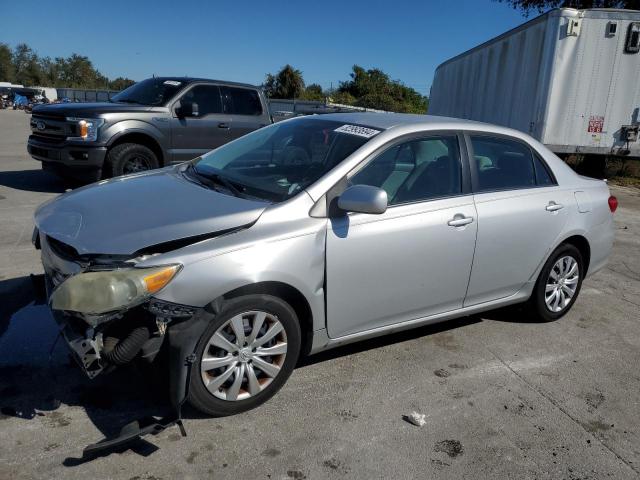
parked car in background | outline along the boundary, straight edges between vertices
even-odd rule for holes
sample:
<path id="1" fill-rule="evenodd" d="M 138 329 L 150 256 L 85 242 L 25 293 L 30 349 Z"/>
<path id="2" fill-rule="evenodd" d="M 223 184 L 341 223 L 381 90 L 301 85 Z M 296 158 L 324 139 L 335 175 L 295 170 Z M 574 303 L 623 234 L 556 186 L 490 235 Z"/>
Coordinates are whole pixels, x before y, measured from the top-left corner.
<path id="1" fill-rule="evenodd" d="M 31 134 L 28 141 L 28 150 L 32 157 L 42 162 L 43 168 L 67 177 L 89 181 L 161 167 L 192 159 L 256 129 L 272 123 L 266 101 L 260 89 L 252 85 L 212 80 L 181 77 L 155 77 L 137 83 L 116 95 L 107 103 L 63 103 L 34 107 L 31 122 Z"/>
<path id="2" fill-rule="evenodd" d="M 212 415 L 229 415 L 255 407 L 270 398 L 287 380 L 300 356 L 355 341 L 522 302 L 533 316 L 548 322 L 567 314 L 578 297 L 583 279 L 604 267 L 612 247 L 615 200 L 604 181 L 581 177 L 539 142 L 522 132 L 481 123 L 430 116 L 365 113 L 296 117 L 253 132 L 194 160 L 171 168 L 113 179 L 67 193 L 41 206 L 35 214 L 34 243 L 41 250 L 50 305 L 74 355 L 90 378 L 140 357 L 151 362 L 160 350 L 168 352 L 172 403 L 178 407 L 186 396 L 195 407 Z"/>

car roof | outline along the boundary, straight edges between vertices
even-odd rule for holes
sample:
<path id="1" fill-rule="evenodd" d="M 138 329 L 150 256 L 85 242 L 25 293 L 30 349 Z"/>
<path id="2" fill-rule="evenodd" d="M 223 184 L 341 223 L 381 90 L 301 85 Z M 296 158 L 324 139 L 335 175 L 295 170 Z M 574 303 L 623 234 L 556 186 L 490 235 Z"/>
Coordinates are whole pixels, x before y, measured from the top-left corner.
<path id="1" fill-rule="evenodd" d="M 204 78 L 192 77 L 180 77 L 169 76 L 165 77 L 152 77 L 162 81 L 178 81 L 187 84 L 199 82 L 209 82 L 219 84 L 238 86 L 251 88 L 256 89 L 260 88 L 252 84 L 230 81 Z"/>
<path id="2" fill-rule="evenodd" d="M 424 126 L 430 129 L 437 129 L 439 125 L 449 129 L 453 124 L 461 128 L 468 127 L 474 127 L 489 126 L 486 124 L 470 120 L 431 115 L 393 113 L 377 112 L 347 112 L 345 113 L 322 114 L 322 119 L 338 121 L 347 123 L 363 125 L 384 130 L 401 125 Z"/>

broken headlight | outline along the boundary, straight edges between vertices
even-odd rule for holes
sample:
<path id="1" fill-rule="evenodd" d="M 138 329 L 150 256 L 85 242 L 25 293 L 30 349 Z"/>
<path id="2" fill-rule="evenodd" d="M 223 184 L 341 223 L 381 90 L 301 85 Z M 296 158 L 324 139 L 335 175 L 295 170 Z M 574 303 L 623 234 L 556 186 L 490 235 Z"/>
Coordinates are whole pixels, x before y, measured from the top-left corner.
<path id="1" fill-rule="evenodd" d="M 161 267 L 143 268 L 127 268 L 105 271 L 90 271 L 78 274 L 66 280 L 55 289 L 50 298 L 51 309 L 75 312 L 91 315 L 99 315 L 138 305 L 151 295 L 162 289 L 173 279 L 180 269 L 182 265 L 170 265 Z"/>

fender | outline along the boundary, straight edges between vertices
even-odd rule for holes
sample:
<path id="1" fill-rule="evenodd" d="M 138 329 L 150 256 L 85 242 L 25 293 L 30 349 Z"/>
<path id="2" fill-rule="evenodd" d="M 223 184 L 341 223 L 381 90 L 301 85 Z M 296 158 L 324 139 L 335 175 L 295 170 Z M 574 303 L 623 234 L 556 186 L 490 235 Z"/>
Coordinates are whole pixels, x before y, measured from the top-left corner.
<path id="1" fill-rule="evenodd" d="M 153 139 L 163 151 L 163 156 L 166 156 L 165 152 L 169 148 L 170 142 L 170 125 L 168 121 L 161 123 L 161 127 L 147 121 L 128 119 L 130 120 L 123 120 L 107 127 L 103 133 L 108 139 L 106 143 L 107 147 L 111 146 L 124 136 L 130 134 L 138 134 L 145 135 Z"/>

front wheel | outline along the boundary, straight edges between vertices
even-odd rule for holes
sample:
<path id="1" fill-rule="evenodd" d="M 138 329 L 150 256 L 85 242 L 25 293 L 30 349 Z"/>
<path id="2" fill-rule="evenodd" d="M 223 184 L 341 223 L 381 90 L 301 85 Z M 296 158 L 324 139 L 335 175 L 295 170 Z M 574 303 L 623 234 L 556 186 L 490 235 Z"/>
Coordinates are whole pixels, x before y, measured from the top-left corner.
<path id="1" fill-rule="evenodd" d="M 529 302 L 533 314 L 538 318 L 545 321 L 551 321 L 560 318 L 570 310 L 578 296 L 580 291 L 585 272 L 583 259 L 581 253 L 575 246 L 568 244 L 563 244 L 556 249 L 549 258 L 542 269 Z"/>
<path id="2" fill-rule="evenodd" d="M 103 171 L 104 177 L 112 177 L 137 173 L 159 167 L 159 162 L 154 152 L 146 146 L 134 143 L 123 143 L 112 148 L 108 153 Z"/>
<path id="3" fill-rule="evenodd" d="M 188 401 L 198 410 L 214 416 L 224 416 L 236 414 L 254 408 L 267 401 L 282 387 L 294 369 L 300 352 L 301 340 L 300 326 L 295 312 L 287 303 L 276 297 L 268 295 L 247 295 L 227 301 L 215 319 L 207 328 L 198 343 L 196 350 L 197 357 L 191 377 Z"/>

